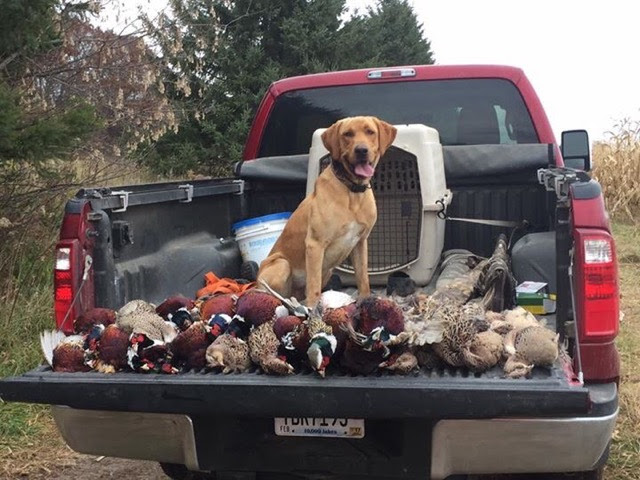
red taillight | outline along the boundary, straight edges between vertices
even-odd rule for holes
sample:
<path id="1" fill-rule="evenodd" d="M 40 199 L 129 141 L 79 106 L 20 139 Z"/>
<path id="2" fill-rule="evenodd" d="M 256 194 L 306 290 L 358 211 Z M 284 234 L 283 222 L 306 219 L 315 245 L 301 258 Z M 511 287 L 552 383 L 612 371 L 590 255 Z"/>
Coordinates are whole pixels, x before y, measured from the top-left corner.
<path id="1" fill-rule="evenodd" d="M 55 291 L 55 300 L 59 302 L 72 302 L 73 292 L 71 284 L 64 284 L 61 282 L 57 284 Z"/>
<path id="2" fill-rule="evenodd" d="M 66 333 L 71 333 L 73 329 L 74 312 L 71 311 L 73 299 L 77 285 L 77 270 L 78 266 L 77 249 L 72 241 L 68 242 L 60 242 L 56 248 L 56 257 L 54 275 L 54 305 L 56 324 L 57 327 L 62 329 Z"/>
<path id="3" fill-rule="evenodd" d="M 72 332 L 75 319 L 78 314 L 94 306 L 94 297 L 93 276 L 89 275 L 92 260 L 93 240 L 88 234 L 92 229 L 89 219 L 91 209 L 90 202 L 74 200 L 69 201 L 62 223 L 59 240 L 55 248 L 54 283 L 54 310 L 56 326 L 66 333 Z"/>
<path id="4" fill-rule="evenodd" d="M 599 267 L 589 266 L 585 267 L 585 296 L 588 301 L 608 300 L 617 295 L 616 281 L 615 274 L 615 269 L 613 265 Z"/>
<path id="5" fill-rule="evenodd" d="M 576 243 L 577 291 L 576 306 L 578 310 L 578 319 L 580 326 L 581 336 L 588 341 L 610 341 L 618 334 L 619 320 L 619 299 L 618 276 L 614 241 L 609 232 L 578 229 L 576 237 Z"/>

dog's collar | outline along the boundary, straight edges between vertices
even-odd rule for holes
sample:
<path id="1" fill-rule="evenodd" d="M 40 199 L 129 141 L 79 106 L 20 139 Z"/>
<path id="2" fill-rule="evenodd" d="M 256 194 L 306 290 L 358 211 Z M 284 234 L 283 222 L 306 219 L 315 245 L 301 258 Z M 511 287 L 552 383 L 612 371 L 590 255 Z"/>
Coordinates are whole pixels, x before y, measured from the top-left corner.
<path id="1" fill-rule="evenodd" d="M 335 175 L 351 192 L 358 193 L 364 193 L 366 190 L 371 188 L 370 183 L 364 184 L 360 184 L 355 182 L 349 178 L 345 168 L 340 162 L 332 159 L 331 163 L 333 171 Z"/>

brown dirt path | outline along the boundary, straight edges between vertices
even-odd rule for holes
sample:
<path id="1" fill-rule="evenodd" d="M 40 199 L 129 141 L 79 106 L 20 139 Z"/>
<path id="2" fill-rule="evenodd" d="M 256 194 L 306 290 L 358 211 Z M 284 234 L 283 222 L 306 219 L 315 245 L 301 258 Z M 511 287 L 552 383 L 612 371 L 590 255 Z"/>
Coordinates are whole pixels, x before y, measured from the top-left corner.
<path id="1" fill-rule="evenodd" d="M 93 456 L 78 455 L 74 465 L 61 468 L 50 473 L 42 472 L 16 478 L 21 478 L 37 480 L 64 480 L 71 479 L 94 480 L 115 479 L 140 480 L 167 480 L 158 464 L 154 462 L 109 458 L 104 458 L 99 461 Z"/>

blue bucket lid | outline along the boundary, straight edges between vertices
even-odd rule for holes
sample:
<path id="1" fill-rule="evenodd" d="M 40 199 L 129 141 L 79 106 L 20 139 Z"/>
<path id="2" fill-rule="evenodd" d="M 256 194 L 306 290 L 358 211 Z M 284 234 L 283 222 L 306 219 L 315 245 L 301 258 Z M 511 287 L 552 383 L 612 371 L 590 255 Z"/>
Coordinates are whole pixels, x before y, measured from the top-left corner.
<path id="1" fill-rule="evenodd" d="M 253 225 L 270 221 L 273 221 L 287 219 L 291 216 L 292 212 L 284 212 L 262 216 L 240 221 L 232 224 L 232 230 L 235 231 L 241 228 L 247 227 Z"/>

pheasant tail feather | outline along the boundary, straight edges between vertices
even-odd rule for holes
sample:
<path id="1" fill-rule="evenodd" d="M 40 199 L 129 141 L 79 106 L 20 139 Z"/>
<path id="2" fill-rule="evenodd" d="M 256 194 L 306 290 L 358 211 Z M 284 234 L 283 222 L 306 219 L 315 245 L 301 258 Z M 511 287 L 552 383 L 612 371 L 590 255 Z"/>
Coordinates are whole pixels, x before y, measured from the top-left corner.
<path id="1" fill-rule="evenodd" d="M 58 330 L 45 330 L 40 335 L 40 342 L 42 351 L 44 355 L 45 359 L 49 365 L 53 367 L 53 352 L 56 346 L 60 343 L 65 339 L 65 334 Z"/>

